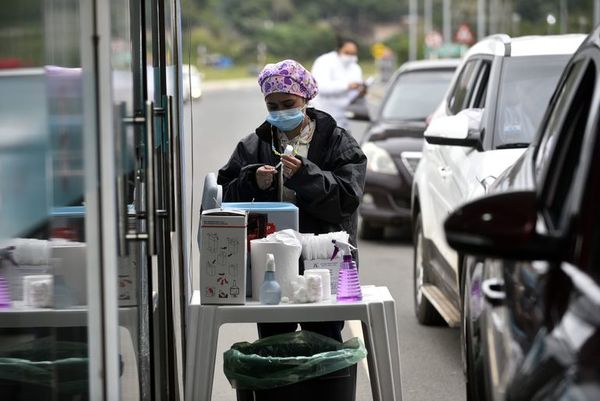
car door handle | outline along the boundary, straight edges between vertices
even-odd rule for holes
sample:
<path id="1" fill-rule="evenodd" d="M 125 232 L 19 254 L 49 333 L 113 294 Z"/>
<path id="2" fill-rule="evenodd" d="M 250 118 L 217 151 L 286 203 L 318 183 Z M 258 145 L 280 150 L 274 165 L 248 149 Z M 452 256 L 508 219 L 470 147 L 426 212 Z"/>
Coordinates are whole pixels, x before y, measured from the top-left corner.
<path id="1" fill-rule="evenodd" d="M 452 171 L 447 167 L 439 167 L 438 170 L 442 178 L 444 179 L 448 177 L 452 174 Z"/>
<path id="2" fill-rule="evenodd" d="M 486 302 L 494 306 L 501 305 L 504 301 L 506 297 L 504 286 L 504 280 L 497 278 L 492 278 L 483 281 L 482 285 L 482 289 Z"/>

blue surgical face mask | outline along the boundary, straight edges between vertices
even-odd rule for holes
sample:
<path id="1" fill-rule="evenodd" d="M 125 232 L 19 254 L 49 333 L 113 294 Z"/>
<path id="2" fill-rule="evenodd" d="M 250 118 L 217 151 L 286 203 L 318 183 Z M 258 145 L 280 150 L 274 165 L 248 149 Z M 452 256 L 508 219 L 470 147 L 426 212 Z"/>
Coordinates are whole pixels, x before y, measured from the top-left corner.
<path id="1" fill-rule="evenodd" d="M 282 110 L 271 111 L 265 120 L 282 131 L 288 132 L 293 130 L 299 126 L 302 122 L 304 118 L 304 113 L 303 111 L 305 107 L 300 108 L 294 108 Z"/>

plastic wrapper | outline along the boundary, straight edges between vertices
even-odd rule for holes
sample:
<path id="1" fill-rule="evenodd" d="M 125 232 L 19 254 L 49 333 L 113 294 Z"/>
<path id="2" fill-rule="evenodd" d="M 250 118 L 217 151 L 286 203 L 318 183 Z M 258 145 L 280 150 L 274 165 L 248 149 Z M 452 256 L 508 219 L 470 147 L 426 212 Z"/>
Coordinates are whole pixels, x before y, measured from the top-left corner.
<path id="1" fill-rule="evenodd" d="M 328 374 L 354 365 L 368 354 L 361 340 L 355 337 L 343 343 L 321 335 L 307 331 L 299 331 L 263 338 L 252 343 L 244 342 L 237 343 L 224 353 L 224 372 L 233 388 L 241 390 L 264 390 L 288 385 Z"/>

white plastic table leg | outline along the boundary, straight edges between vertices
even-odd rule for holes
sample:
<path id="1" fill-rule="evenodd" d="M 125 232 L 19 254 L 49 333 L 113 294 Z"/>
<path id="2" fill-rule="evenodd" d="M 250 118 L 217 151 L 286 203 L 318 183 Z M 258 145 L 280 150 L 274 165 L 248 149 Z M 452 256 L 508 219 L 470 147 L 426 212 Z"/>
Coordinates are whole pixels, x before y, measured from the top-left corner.
<path id="1" fill-rule="evenodd" d="M 372 345 L 375 356 L 377 374 L 379 385 L 381 392 L 381 401 L 395 401 L 394 376 L 391 352 L 389 341 L 385 310 L 383 302 L 369 303 L 369 316 L 371 323 Z"/>
<path id="2" fill-rule="evenodd" d="M 394 384 L 395 396 L 397 400 L 402 400 L 401 371 L 401 367 L 399 345 L 398 326 L 397 324 L 395 302 L 387 290 L 387 295 L 383 301 L 386 317 L 389 344 L 392 367 L 392 372 L 394 372 Z"/>
<path id="3" fill-rule="evenodd" d="M 374 401 L 381 401 L 381 392 L 378 379 L 377 365 L 376 356 L 374 352 L 373 338 L 372 329 L 367 321 L 363 321 L 362 326 L 363 336 L 367 350 L 367 361 L 368 365 L 371 388 Z"/>
<path id="4" fill-rule="evenodd" d="M 216 316 L 218 312 L 216 308 L 194 308 L 194 318 L 190 319 L 191 323 L 195 325 L 188 331 L 194 338 L 190 338 L 190 343 L 195 347 L 194 356 L 193 370 L 187 372 L 187 381 L 186 386 L 191 387 L 187 394 L 193 394 L 199 396 L 201 400 L 210 400 L 212 396 L 212 389 L 218 338 L 218 333 L 220 326 Z"/>

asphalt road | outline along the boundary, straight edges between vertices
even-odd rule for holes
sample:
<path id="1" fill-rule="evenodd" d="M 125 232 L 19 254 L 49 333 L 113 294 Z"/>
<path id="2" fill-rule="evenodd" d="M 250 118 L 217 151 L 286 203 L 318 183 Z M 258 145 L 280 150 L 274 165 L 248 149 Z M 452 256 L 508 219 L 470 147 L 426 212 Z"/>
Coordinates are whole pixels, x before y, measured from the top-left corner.
<path id="1" fill-rule="evenodd" d="M 381 242 L 359 241 L 361 269 L 360 274 L 361 284 L 387 285 L 396 301 L 398 318 L 404 401 L 460 401 L 465 399 L 464 379 L 461 364 L 459 330 L 442 327 L 423 327 L 417 323 L 413 313 L 412 286 L 412 245 L 404 240 L 400 232 L 390 232 Z M 190 146 L 195 157 L 187 162 L 189 169 L 193 168 L 193 210 L 199 210 L 204 177 L 208 172 L 215 171 L 226 162 L 239 139 L 251 132 L 264 120 L 266 109 L 257 86 L 244 84 L 222 88 L 214 87 L 206 91 L 201 100 L 185 107 L 184 125 L 189 133 L 193 125 L 193 140 Z M 257 338 L 254 324 L 225 325 L 221 330 L 213 390 L 213 401 L 235 400 L 235 394 L 222 372 L 222 353 L 236 341 L 253 341 Z M 372 401 L 365 363 L 361 364 L 358 372 L 357 401 Z M 343 338 L 360 335 L 360 325 L 352 323 L 346 325 Z M 366 124 L 357 122 L 351 129 L 357 139 L 362 135 Z M 193 216 L 192 243 L 196 243 L 195 233 L 198 222 L 197 213 Z M 198 266 L 198 253 L 196 247 L 192 247 L 192 266 Z M 197 277 L 194 273 L 193 283 L 197 283 Z"/>

